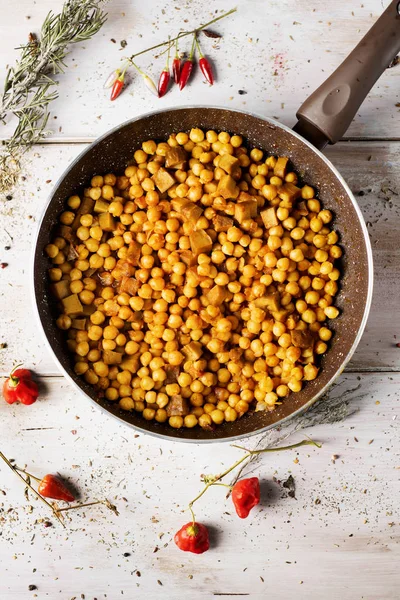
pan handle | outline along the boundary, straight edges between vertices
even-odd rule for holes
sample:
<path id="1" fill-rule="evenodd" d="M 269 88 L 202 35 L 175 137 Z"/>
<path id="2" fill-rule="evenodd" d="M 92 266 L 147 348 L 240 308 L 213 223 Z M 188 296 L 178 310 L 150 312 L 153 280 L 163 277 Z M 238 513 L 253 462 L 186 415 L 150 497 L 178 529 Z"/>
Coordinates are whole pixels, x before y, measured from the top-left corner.
<path id="1" fill-rule="evenodd" d="M 297 112 L 298 122 L 293 129 L 314 144 L 317 148 L 321 149 L 329 143 L 334 144 L 341 138 L 348 128 L 352 120 L 371 88 L 400 50 L 400 0 L 394 0 L 351 53 L 325 82 L 303 103 Z"/>

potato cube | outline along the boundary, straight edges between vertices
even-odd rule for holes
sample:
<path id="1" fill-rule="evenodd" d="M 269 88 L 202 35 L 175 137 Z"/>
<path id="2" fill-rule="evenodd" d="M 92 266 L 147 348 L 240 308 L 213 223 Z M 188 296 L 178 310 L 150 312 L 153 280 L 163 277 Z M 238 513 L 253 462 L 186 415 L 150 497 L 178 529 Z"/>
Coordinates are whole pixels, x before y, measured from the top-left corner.
<path id="1" fill-rule="evenodd" d="M 73 319 L 72 322 L 72 327 L 79 330 L 84 330 L 86 329 L 87 319 L 85 318 L 80 318 L 78 319 Z"/>
<path id="2" fill-rule="evenodd" d="M 102 354 L 103 360 L 103 362 L 107 365 L 114 365 L 121 364 L 123 355 L 121 353 L 110 350 L 104 350 Z"/>
<path id="3" fill-rule="evenodd" d="M 161 167 L 152 177 L 153 180 L 156 186 L 161 193 L 165 192 L 174 185 L 175 181 L 174 177 L 165 169 Z"/>
<path id="4" fill-rule="evenodd" d="M 136 373 L 139 367 L 139 362 L 138 358 L 132 357 L 128 357 L 130 358 L 125 358 L 120 364 L 121 368 L 128 371 L 132 373 Z"/>
<path id="5" fill-rule="evenodd" d="M 50 289 L 52 293 L 57 300 L 61 300 L 65 298 L 70 295 L 70 283 L 69 281 L 65 279 L 66 280 L 61 280 L 57 282 L 50 285 Z"/>
<path id="6" fill-rule="evenodd" d="M 94 206 L 94 212 L 99 213 L 106 213 L 108 212 L 109 204 L 108 202 L 102 199 L 98 199 L 100 200 L 97 200 Z"/>
<path id="7" fill-rule="evenodd" d="M 286 157 L 279 157 L 275 165 L 274 170 L 274 175 L 281 178 L 283 180 L 287 172 L 288 162 L 289 159 Z"/>
<path id="8" fill-rule="evenodd" d="M 166 153 L 165 158 L 165 168 L 173 168 L 178 169 L 182 168 L 183 163 L 187 160 L 187 154 L 183 147 L 178 147 L 172 148 Z"/>
<path id="9" fill-rule="evenodd" d="M 193 253 L 197 256 L 202 253 L 206 254 L 210 252 L 212 248 L 212 240 L 210 236 L 203 230 L 198 230 L 200 231 L 195 231 L 189 234 L 189 239 L 191 247 Z"/>
<path id="10" fill-rule="evenodd" d="M 222 215 L 217 215 L 212 219 L 214 226 L 214 228 L 216 232 L 226 231 L 231 227 L 233 226 L 233 219 L 230 218 Z"/>
<path id="11" fill-rule="evenodd" d="M 194 224 L 196 223 L 203 213 L 203 211 L 201 207 L 192 202 L 189 202 L 183 206 L 180 212 L 188 221 Z"/>
<path id="12" fill-rule="evenodd" d="M 173 210 L 177 212 L 181 213 L 183 208 L 190 203 L 189 199 L 176 197 L 176 198 L 171 199 L 171 205 Z"/>
<path id="13" fill-rule="evenodd" d="M 129 245 L 126 257 L 126 261 L 131 265 L 136 266 L 138 266 L 141 254 L 141 246 L 138 242 L 134 241 L 132 241 Z M 124 274 L 128 275 L 128 272 Z M 118 263 L 119 265 L 119 260 Z"/>
<path id="14" fill-rule="evenodd" d="M 132 296 L 136 294 L 140 286 L 140 281 L 132 277 L 124 276 L 123 275 L 119 290 L 120 293 L 127 293 Z"/>
<path id="15" fill-rule="evenodd" d="M 66 297 L 61 300 L 62 307 L 65 314 L 69 315 L 76 314 L 80 314 L 82 311 L 82 305 L 77 294 L 73 294 Z"/>
<path id="16" fill-rule="evenodd" d="M 207 292 L 206 296 L 210 303 L 214 306 L 218 306 L 225 300 L 227 293 L 224 287 L 219 286 L 215 285 Z"/>
<path id="17" fill-rule="evenodd" d="M 56 235 L 61 237 L 65 239 L 67 241 L 71 243 L 73 242 L 75 237 L 74 234 L 72 227 L 65 225 L 60 225 L 56 230 Z"/>
<path id="18" fill-rule="evenodd" d="M 217 193 L 221 196 L 226 199 L 234 199 L 238 197 L 239 191 L 234 180 L 231 175 L 227 174 L 222 176 L 218 184 Z"/>
<path id="19" fill-rule="evenodd" d="M 226 154 L 221 156 L 218 164 L 219 168 L 221 168 L 234 178 L 240 171 L 240 165 L 239 161 L 236 157 Z"/>
<path id="20" fill-rule="evenodd" d="M 184 346 L 183 345 L 182 351 L 187 357 L 188 360 L 194 361 L 198 360 L 201 356 L 203 352 L 202 347 L 200 343 L 195 341 L 193 341 L 188 344 Z"/>
<path id="21" fill-rule="evenodd" d="M 180 260 L 188 266 L 190 267 L 196 265 L 197 263 L 197 259 L 193 252 L 189 250 L 183 250 L 179 251 L 178 249 Z"/>
<path id="22" fill-rule="evenodd" d="M 268 228 L 274 227 L 278 225 L 278 221 L 275 209 L 276 208 L 272 207 L 265 210 L 260 213 L 264 224 L 265 228 L 270 229 Z"/>
<path id="23" fill-rule="evenodd" d="M 291 183 L 286 183 L 278 190 L 278 194 L 280 198 L 284 201 L 293 203 L 292 202 L 295 200 L 301 195 L 301 189 Z"/>
<path id="24" fill-rule="evenodd" d="M 81 313 L 84 317 L 88 317 L 92 314 L 97 310 L 97 306 L 94 304 L 91 304 L 87 305 L 83 305 L 83 307 Z"/>
<path id="25" fill-rule="evenodd" d="M 99 216 L 99 224 L 103 231 L 114 231 L 114 230 L 116 226 L 114 218 L 110 213 L 106 212 L 107 213 L 101 213 Z"/>
<path id="26" fill-rule="evenodd" d="M 298 347 L 303 349 L 306 348 L 313 348 L 314 339 L 311 332 L 308 330 L 302 331 L 304 330 L 292 330 L 290 333 L 292 341 L 293 346 Z"/>
<path id="27" fill-rule="evenodd" d="M 257 200 L 247 200 L 243 202 L 238 202 L 235 206 L 235 219 L 241 224 L 245 220 L 253 218 L 257 216 Z"/>

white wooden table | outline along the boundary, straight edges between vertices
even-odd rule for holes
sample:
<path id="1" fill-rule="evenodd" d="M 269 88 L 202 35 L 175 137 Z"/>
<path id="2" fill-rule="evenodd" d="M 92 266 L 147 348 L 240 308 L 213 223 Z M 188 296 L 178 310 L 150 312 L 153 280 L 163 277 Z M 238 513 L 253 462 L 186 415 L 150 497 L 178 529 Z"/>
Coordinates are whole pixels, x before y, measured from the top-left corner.
<path id="1" fill-rule="evenodd" d="M 0 450 L 39 473 L 58 471 L 75 483 L 83 500 L 106 496 L 119 507 L 119 518 L 100 506 L 76 512 L 64 531 L 36 500 L 28 506 L 16 477 L 0 464 L 0 596 L 2 600 L 42 599 L 192 598 L 243 596 L 252 598 L 357 599 L 379 600 L 399 598 L 399 511 L 400 435 L 399 431 L 400 339 L 399 267 L 400 193 L 400 122 L 399 115 L 400 65 L 387 71 L 369 95 L 343 141 L 326 152 L 357 194 L 371 235 L 375 264 L 375 293 L 368 326 L 350 366 L 330 394 L 346 396 L 357 413 L 338 425 L 316 427 L 311 434 L 323 442 L 322 450 L 308 448 L 264 458 L 255 466 L 267 489 L 261 508 L 243 522 L 235 517 L 220 488 L 209 491 L 197 508 L 198 518 L 212 527 L 212 550 L 201 556 L 182 554 L 172 542 L 173 533 L 189 518 L 183 511 L 200 486 L 199 477 L 202 472 L 218 472 L 239 457 L 239 452 L 227 444 L 200 446 L 164 442 L 136 433 L 94 408 L 63 379 L 47 351 L 32 313 L 28 270 L 36 224 L 53 183 L 85 145 L 121 121 L 151 109 L 190 103 L 227 105 L 273 116 L 292 126 L 300 102 L 338 65 L 387 4 L 387 0 L 348 1 L 238 0 L 238 14 L 214 27 L 224 36 L 213 50 L 213 40 L 204 40 L 204 49 L 217 63 L 218 83 L 210 89 L 199 75 L 182 95 L 175 89 L 160 101 L 148 95 L 137 80 L 116 103 L 110 103 L 102 88 L 104 77 L 123 56 L 162 40 L 183 26 L 190 28 L 211 18 L 211 9 L 228 10 L 233 4 L 227 0 L 210 3 L 203 0 L 146 1 L 110 0 L 108 22 L 94 40 L 73 48 L 66 74 L 60 77 L 60 96 L 52 109 L 53 136 L 29 152 L 24 168 L 25 180 L 14 190 L 12 202 L 1 199 L 0 260 L 10 265 L 0 272 L 1 331 L 0 374 L 4 376 L 17 361 L 36 370 L 42 385 L 41 399 L 33 407 L 0 403 Z M 4 4 L 0 26 L 1 75 L 18 54 L 14 49 L 37 29 L 48 11 L 60 8 L 61 0 L 21 0 Z M 287 498 L 273 478 L 285 480 L 291 472 L 297 482 L 296 499 Z M 12 132 L 11 124 L 0 129 L 3 139 Z M 43 519 L 52 521 L 53 527 L 44 527 Z M 127 40 L 126 50 L 121 49 L 120 40 Z M 151 59 L 141 64 L 151 70 Z"/>

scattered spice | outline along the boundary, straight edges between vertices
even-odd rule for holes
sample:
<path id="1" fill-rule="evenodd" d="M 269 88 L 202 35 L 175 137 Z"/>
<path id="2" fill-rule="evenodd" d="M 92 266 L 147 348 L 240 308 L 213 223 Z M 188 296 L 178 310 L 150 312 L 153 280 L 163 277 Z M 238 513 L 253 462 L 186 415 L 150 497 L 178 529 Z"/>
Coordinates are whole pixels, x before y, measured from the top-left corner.
<path id="1" fill-rule="evenodd" d="M 121 40 L 120 43 L 121 48 L 125 48 L 127 45 L 127 41 L 125 40 Z"/>
<path id="2" fill-rule="evenodd" d="M 28 586 L 28 590 L 30 591 L 33 591 L 38 589 L 36 585 L 31 584 Z"/>
<path id="3" fill-rule="evenodd" d="M 0 268 L 2 269 L 6 269 L 4 268 L 8 267 L 8 263 L 4 262 L 1 262 L 0 264 Z"/>
<path id="4" fill-rule="evenodd" d="M 288 496 L 292 498 L 295 498 L 295 481 L 292 475 L 291 475 L 287 478 L 288 479 L 281 484 L 284 488 L 288 489 Z"/>
<path id="5" fill-rule="evenodd" d="M 241 95 L 246 95 L 248 92 L 242 89 L 240 89 L 239 91 L 238 89 L 238 94 Z"/>
<path id="6" fill-rule="evenodd" d="M 220 38 L 223 37 L 219 34 L 211 30 L 207 29 L 203 29 L 202 31 L 206 37 L 214 39 Z"/>

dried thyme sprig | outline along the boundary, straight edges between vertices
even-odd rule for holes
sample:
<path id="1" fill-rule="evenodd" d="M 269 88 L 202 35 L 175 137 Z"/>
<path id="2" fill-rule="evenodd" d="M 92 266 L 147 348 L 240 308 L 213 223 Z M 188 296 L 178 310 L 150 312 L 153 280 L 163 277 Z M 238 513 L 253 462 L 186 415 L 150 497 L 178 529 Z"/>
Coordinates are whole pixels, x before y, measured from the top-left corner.
<path id="1" fill-rule="evenodd" d="M 3 147 L 0 153 L 0 192 L 4 192 L 13 187 L 18 177 L 21 156 L 29 146 L 39 141 L 49 133 L 46 128 L 49 115 L 48 106 L 58 96 L 58 92 L 53 89 L 57 84 L 53 76 L 63 72 L 66 66 L 65 59 L 69 51 L 69 45 L 90 39 L 102 26 L 106 19 L 106 15 L 100 7 L 106 0 L 67 0 L 59 14 L 49 13 L 42 26 L 39 39 L 30 33 L 28 43 L 21 48 L 21 57 L 15 66 L 9 69 L 0 102 L 0 119 L 4 124 L 10 115 L 17 116 L 18 123 L 12 137 L 3 143 Z"/>

